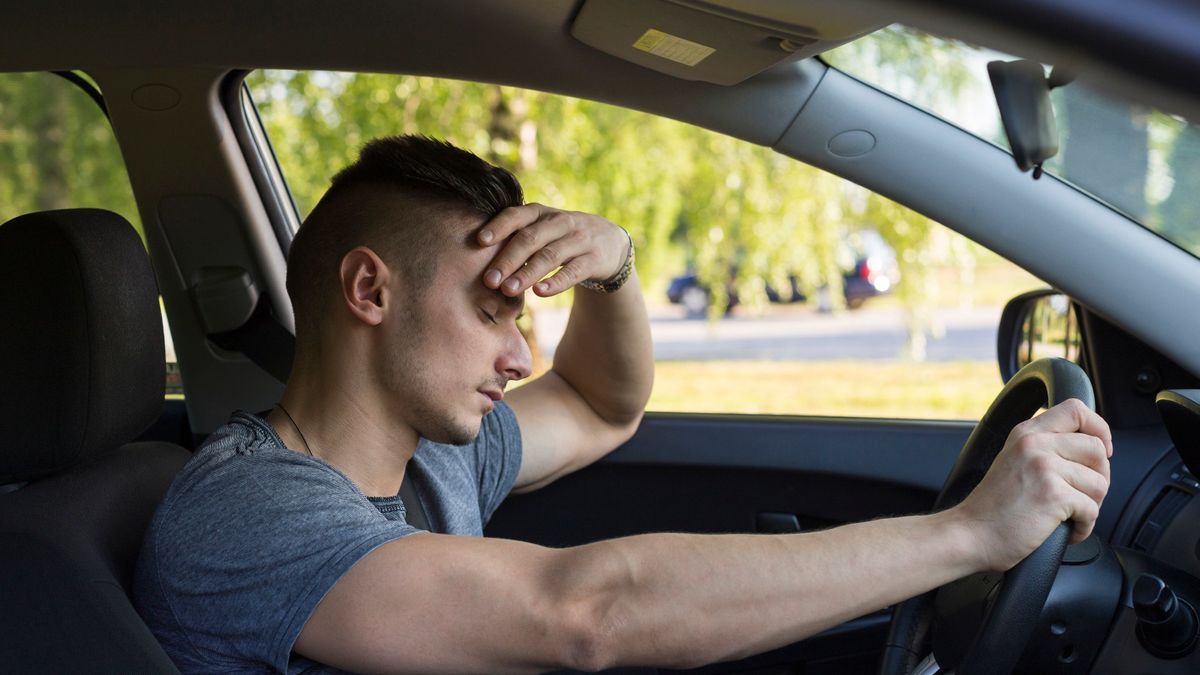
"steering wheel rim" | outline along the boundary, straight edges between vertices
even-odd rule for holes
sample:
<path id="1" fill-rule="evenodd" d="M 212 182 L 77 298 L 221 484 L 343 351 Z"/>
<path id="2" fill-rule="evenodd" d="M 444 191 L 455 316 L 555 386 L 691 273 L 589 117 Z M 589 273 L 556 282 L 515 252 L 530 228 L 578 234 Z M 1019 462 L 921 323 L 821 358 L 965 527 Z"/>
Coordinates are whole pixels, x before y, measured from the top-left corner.
<path id="1" fill-rule="evenodd" d="M 1037 549 L 1017 565 L 1003 574 L 995 600 L 987 605 L 982 623 L 967 644 L 941 650 L 947 661 L 938 660 L 943 668 L 954 668 L 959 675 L 1006 675 L 1013 670 L 1036 626 L 1037 620 L 1058 570 L 1071 530 L 1069 523 L 1061 523 Z M 990 406 L 966 442 L 935 503 L 935 512 L 957 505 L 977 486 L 1006 442 L 1011 429 L 1043 407 L 1050 407 L 1075 397 L 1093 410 L 1096 406 L 1091 382 L 1079 365 L 1061 358 L 1044 358 L 1029 363 L 1014 375 Z M 908 675 L 926 652 L 934 615 L 934 600 L 939 592 L 979 576 L 975 575 L 905 601 L 895 607 L 879 670 L 879 675 Z"/>

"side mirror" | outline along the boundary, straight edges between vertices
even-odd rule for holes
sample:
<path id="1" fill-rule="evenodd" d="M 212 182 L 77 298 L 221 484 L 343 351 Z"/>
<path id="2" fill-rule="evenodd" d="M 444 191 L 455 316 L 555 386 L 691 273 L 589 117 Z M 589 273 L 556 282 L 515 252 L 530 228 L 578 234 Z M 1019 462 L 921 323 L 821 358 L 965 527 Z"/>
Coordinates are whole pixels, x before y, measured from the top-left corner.
<path id="1" fill-rule="evenodd" d="M 1009 301 L 1002 313 L 997 338 L 998 360 L 1003 381 L 1007 383 L 1020 368 L 1032 361 L 1045 357 L 1061 357 L 1080 364 L 1082 339 L 1078 322 L 1073 305 L 1067 296 L 1051 289 L 1042 289 L 1022 294 Z"/>

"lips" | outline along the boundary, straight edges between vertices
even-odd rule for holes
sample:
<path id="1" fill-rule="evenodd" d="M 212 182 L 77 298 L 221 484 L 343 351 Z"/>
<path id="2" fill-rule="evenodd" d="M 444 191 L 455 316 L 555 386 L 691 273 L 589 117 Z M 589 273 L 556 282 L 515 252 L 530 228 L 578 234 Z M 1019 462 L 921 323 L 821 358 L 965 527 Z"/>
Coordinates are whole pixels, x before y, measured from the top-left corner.
<path id="1" fill-rule="evenodd" d="M 489 398 L 494 402 L 499 401 L 503 399 L 503 391 L 496 389 L 488 389 L 484 390 L 479 390 L 479 392 L 483 394 Z"/>

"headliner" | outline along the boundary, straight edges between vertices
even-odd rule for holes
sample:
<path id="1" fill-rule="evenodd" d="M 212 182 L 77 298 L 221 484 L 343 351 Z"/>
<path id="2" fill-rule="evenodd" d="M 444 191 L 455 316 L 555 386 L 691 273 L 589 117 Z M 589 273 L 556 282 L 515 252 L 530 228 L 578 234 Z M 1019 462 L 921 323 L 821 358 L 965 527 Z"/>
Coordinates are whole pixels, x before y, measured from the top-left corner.
<path id="1" fill-rule="evenodd" d="M 579 0 L 477 0 L 467 3 L 433 0 L 377 1 L 264 0 L 257 2 L 158 0 L 117 0 L 105 3 L 25 0 L 24 4 L 8 7 L 0 70 L 167 68 L 244 69 L 260 67 L 400 72 L 462 78 L 572 93 L 580 80 L 600 81 L 617 88 L 627 78 L 646 81 L 646 70 L 589 48 L 568 35 Z M 1002 3 L 970 0 L 847 0 L 841 3 L 819 3 L 827 11 L 894 21 L 1052 63 L 1072 63 L 1086 79 L 1127 97 L 1200 119 L 1200 94 L 1192 85 L 1200 76 L 1200 7 L 1185 0 L 1008 0 Z M 598 98 L 594 85 L 586 95 Z"/>

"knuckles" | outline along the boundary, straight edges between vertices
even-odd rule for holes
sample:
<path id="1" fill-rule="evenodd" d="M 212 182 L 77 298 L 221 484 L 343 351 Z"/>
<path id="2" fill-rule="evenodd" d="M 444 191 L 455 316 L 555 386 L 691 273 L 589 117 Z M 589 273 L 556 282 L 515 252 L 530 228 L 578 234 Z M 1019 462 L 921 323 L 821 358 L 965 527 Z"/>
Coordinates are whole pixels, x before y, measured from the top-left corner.
<path id="1" fill-rule="evenodd" d="M 530 246 L 536 243 L 538 239 L 536 232 L 530 228 L 522 228 L 513 234 L 512 238 L 515 243 L 524 246 Z"/>
<path id="2" fill-rule="evenodd" d="M 1036 418 L 1023 421 L 1014 426 L 1010 434 L 1010 438 L 1021 438 L 1029 435 L 1035 431 L 1037 427 Z"/>
<path id="3" fill-rule="evenodd" d="M 1072 411 L 1082 416 L 1086 415 L 1092 412 L 1079 398 L 1072 398 L 1065 401 L 1063 405 Z"/>
<path id="4" fill-rule="evenodd" d="M 560 279 L 568 285 L 573 284 L 578 280 L 579 273 L 576 265 L 572 264 L 564 265 L 555 276 L 555 279 Z"/>
<path id="5" fill-rule="evenodd" d="M 548 266 L 552 266 L 560 260 L 559 253 L 552 245 L 546 245 L 533 255 L 535 260 Z"/>
<path id="6" fill-rule="evenodd" d="M 1048 503 L 1054 505 L 1059 505 L 1068 501 L 1071 497 L 1070 488 L 1066 486 L 1064 482 L 1060 480 L 1054 475 L 1049 473 L 1039 475 L 1038 482 L 1039 492 L 1044 500 Z"/>
<path id="7" fill-rule="evenodd" d="M 569 212 L 559 211 L 555 211 L 546 219 L 550 223 L 568 229 L 573 229 L 575 224 L 573 216 Z"/>
<path id="8" fill-rule="evenodd" d="M 1055 475 L 1055 463 L 1053 457 L 1046 453 L 1035 453 L 1027 450 L 1025 463 L 1028 470 L 1041 477 L 1050 477 Z"/>
<path id="9" fill-rule="evenodd" d="M 1018 459 L 1028 461 L 1035 458 L 1039 454 L 1039 450 L 1042 445 L 1042 434 L 1036 433 L 1027 427 L 1024 429 L 1020 429 L 1018 434 L 1018 429 L 1014 429 L 1014 436 L 1015 440 L 1012 441 L 1012 451 Z"/>

